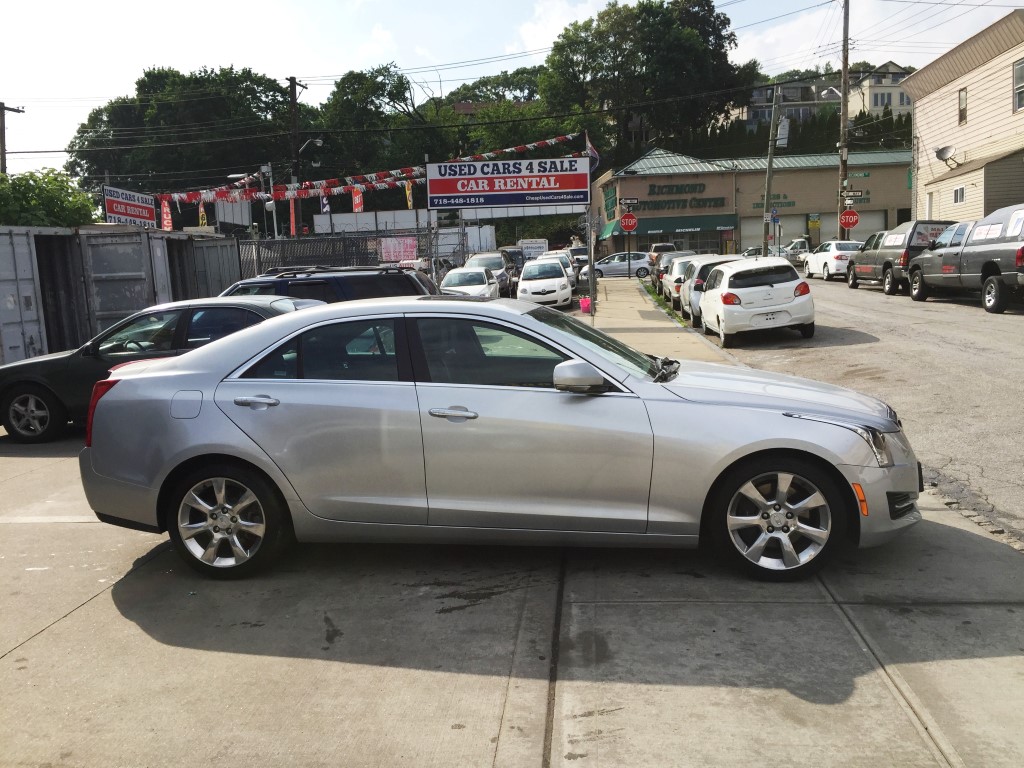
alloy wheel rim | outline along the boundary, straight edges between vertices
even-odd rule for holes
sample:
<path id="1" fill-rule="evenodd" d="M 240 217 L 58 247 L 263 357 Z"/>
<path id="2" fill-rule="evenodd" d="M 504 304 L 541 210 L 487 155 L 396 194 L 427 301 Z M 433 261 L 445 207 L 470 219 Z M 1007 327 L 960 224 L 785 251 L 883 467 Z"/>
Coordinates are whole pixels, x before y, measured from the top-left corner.
<path id="1" fill-rule="evenodd" d="M 774 571 L 787 571 L 807 564 L 825 548 L 832 530 L 832 514 L 828 503 L 821 491 L 808 479 L 797 474 L 784 472 L 769 472 L 757 476 L 742 485 L 733 496 L 727 509 L 726 523 L 730 540 L 743 557 L 758 567 Z"/>
<path id="2" fill-rule="evenodd" d="M 994 288 L 991 284 L 987 284 L 984 289 L 984 301 L 986 306 L 991 306 L 994 302 L 995 296 L 995 292 Z"/>
<path id="3" fill-rule="evenodd" d="M 199 561 L 218 568 L 234 568 L 251 559 L 262 545 L 266 532 L 266 519 L 261 505 L 251 489 L 231 478 L 215 477 L 200 481 L 186 493 L 180 504 L 177 516 L 178 532 L 187 551 Z"/>
<path id="4" fill-rule="evenodd" d="M 9 409 L 9 415 L 11 424 L 21 435 L 34 436 L 42 434 L 50 423 L 50 413 L 44 401 L 34 394 L 22 394 L 12 400 Z"/>

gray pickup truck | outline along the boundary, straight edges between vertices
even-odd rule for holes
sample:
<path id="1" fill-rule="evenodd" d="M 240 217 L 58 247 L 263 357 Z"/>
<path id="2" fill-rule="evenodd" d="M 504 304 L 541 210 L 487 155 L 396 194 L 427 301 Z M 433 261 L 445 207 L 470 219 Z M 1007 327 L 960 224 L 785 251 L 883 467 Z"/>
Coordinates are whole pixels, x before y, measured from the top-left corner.
<path id="1" fill-rule="evenodd" d="M 1000 313 L 1004 311 L 1011 295 L 1024 296 L 1024 203 L 997 210 L 981 220 L 960 222 L 947 227 L 927 248 L 911 260 L 908 268 L 911 298 L 917 301 L 925 301 L 931 293 L 948 292 L 980 291 L 984 308 L 987 312 Z"/>
<path id="2" fill-rule="evenodd" d="M 911 259 L 923 250 L 950 225 L 956 223 L 952 221 L 913 220 L 897 225 L 894 229 L 873 233 L 857 251 L 850 254 L 847 270 L 847 283 L 849 288 L 857 288 L 861 282 L 880 282 L 885 295 L 894 295 L 902 289 L 909 290 L 909 278 L 906 271 Z"/>

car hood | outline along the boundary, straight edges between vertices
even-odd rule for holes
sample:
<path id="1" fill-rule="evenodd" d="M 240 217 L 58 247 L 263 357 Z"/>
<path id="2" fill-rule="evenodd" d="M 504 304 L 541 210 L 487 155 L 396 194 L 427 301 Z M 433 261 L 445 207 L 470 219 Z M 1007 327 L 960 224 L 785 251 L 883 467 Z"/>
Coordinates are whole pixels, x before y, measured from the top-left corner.
<path id="1" fill-rule="evenodd" d="M 520 288 L 527 288 L 532 291 L 535 290 L 557 290 L 558 286 L 563 282 L 567 283 L 569 279 L 562 277 L 556 278 L 548 278 L 533 280 L 520 280 Z"/>
<path id="2" fill-rule="evenodd" d="M 896 416 L 890 407 L 878 399 L 841 387 L 798 377 L 715 364 L 683 363 L 676 378 L 662 385 L 666 390 L 679 397 L 694 402 L 815 415 L 847 421 L 888 431 L 893 431 Z"/>
<path id="3" fill-rule="evenodd" d="M 79 349 L 58 352 L 40 355 L 13 362 L 0 366 L 0 376 L 10 373 L 20 373 L 27 369 L 35 367 L 54 368 L 78 353 Z"/>

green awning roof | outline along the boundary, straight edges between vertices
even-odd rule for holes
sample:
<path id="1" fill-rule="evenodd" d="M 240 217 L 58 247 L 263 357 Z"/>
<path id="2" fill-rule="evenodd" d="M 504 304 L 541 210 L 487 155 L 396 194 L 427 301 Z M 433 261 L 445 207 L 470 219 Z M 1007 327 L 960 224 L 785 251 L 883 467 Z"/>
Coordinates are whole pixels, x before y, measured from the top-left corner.
<path id="1" fill-rule="evenodd" d="M 671 235 L 689 232 L 730 230 L 736 228 L 736 214 L 724 214 L 666 217 L 647 217 L 642 215 L 638 217 L 639 221 L 637 229 L 630 234 L 646 235 L 653 234 Z M 618 225 L 618 220 L 606 224 L 598 239 L 606 239 L 611 236 L 617 236 L 625 234 Z"/>
<path id="2" fill-rule="evenodd" d="M 640 234 L 676 234 L 688 232 L 725 230 L 736 229 L 736 214 L 724 214 L 688 216 L 666 217 L 643 217 L 639 219 L 639 224 L 636 232 Z"/>

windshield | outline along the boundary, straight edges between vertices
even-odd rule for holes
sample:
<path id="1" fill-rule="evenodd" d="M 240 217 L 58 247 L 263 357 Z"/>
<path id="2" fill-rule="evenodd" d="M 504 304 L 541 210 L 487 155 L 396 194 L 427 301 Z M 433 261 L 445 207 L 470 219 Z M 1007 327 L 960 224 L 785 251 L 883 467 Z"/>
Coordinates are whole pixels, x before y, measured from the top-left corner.
<path id="1" fill-rule="evenodd" d="M 564 271 L 559 263 L 550 261 L 537 261 L 531 262 L 525 265 L 520 280 L 530 280 L 560 278 L 564 276 Z"/>
<path id="2" fill-rule="evenodd" d="M 502 270 L 504 266 L 503 258 L 499 255 L 493 256 L 473 256 L 466 262 L 466 266 L 489 268 L 493 270 Z"/>
<path id="3" fill-rule="evenodd" d="M 653 378 L 661 372 L 656 361 L 596 329 L 589 326 L 571 317 L 546 307 L 539 307 L 527 315 L 549 327 L 554 328 L 572 336 L 579 342 L 603 358 L 625 369 L 635 375 Z"/>
<path id="4" fill-rule="evenodd" d="M 442 282 L 442 287 L 453 287 L 477 285 L 482 285 L 486 284 L 484 273 L 477 271 L 468 271 L 466 272 L 451 272 L 446 275 Z"/>

